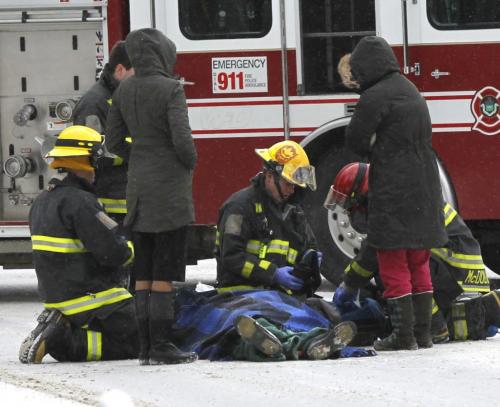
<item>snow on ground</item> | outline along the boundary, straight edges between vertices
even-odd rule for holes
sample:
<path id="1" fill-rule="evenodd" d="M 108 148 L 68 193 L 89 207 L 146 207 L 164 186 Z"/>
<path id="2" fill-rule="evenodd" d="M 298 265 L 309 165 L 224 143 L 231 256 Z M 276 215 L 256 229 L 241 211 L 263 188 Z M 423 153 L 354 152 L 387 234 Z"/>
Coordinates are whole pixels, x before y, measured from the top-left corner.
<path id="1" fill-rule="evenodd" d="M 35 324 L 35 318 L 42 309 L 36 294 L 36 279 L 33 270 L 0 270 L 0 406 L 73 407 L 88 405 L 107 407 L 129 407 L 122 397 L 124 392 L 130 396 L 135 406 L 161 407 L 166 406 L 224 406 L 253 407 L 270 404 L 274 407 L 307 406 L 315 407 L 330 406 L 354 407 L 429 406 L 449 407 L 495 405 L 500 387 L 500 335 L 486 341 L 444 344 L 428 350 L 383 353 L 371 358 L 356 358 L 315 362 L 305 361 L 275 363 L 219 362 L 200 361 L 187 365 L 161 366 L 139 366 L 136 360 L 86 363 L 55 363 L 49 356 L 42 365 L 22 365 L 17 361 L 18 345 Z M 189 284 L 194 286 L 198 281 L 212 285 L 215 277 L 215 265 L 213 261 L 204 261 L 188 269 Z M 332 295 L 332 286 L 325 282 L 321 291 L 329 299 Z"/>

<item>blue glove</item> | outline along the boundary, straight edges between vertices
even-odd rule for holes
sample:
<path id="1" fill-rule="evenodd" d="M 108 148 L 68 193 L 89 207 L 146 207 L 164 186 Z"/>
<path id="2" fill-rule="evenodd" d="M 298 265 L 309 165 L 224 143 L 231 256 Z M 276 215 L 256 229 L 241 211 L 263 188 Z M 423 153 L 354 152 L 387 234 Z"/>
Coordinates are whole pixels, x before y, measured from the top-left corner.
<path id="1" fill-rule="evenodd" d="M 332 302 L 338 307 L 340 307 L 344 304 L 348 302 L 355 302 L 357 298 L 357 292 L 358 290 L 353 291 L 353 290 L 346 288 L 345 284 L 343 282 L 335 291 Z"/>
<path id="2" fill-rule="evenodd" d="M 489 325 L 486 332 L 486 337 L 491 337 L 495 336 L 498 332 L 499 328 L 497 326 L 493 325 Z"/>
<path id="3" fill-rule="evenodd" d="M 284 267 L 277 268 L 274 274 L 273 278 L 273 282 L 277 284 L 286 288 L 289 288 L 293 290 L 300 290 L 304 286 L 304 281 L 298 277 L 297 277 L 292 274 L 293 270 L 293 267 L 287 266 L 282 266 Z"/>

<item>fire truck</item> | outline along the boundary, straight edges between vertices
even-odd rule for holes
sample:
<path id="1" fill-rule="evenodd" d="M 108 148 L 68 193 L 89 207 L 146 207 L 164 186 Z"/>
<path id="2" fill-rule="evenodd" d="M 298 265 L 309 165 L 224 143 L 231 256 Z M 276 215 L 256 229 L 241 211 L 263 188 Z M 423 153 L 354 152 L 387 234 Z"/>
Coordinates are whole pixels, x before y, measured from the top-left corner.
<path id="1" fill-rule="evenodd" d="M 500 66 L 495 58 L 500 52 L 500 2 L 496 0 L 175 0 L 86 1 L 80 0 L 0 1 L 0 132 L 3 169 L 0 206 L 0 263 L 7 267 L 29 261 L 30 249 L 27 219 L 31 203 L 51 176 L 42 157 L 60 130 L 71 124 L 72 107 L 97 78 L 115 41 L 124 38 L 129 30 L 152 26 L 164 32 L 177 46 L 176 72 L 184 87 L 188 101 L 190 122 L 199 157 L 194 179 L 196 222 L 191 229 L 190 258 L 194 260 L 209 256 L 213 246 L 214 227 L 221 203 L 234 191 L 245 186 L 262 165 L 253 150 L 289 138 L 302 143 L 316 169 L 318 189 L 305 195 L 305 209 L 324 256 L 323 275 L 337 284 L 348 259 L 354 256 L 365 236 L 353 227 L 342 210 L 327 211 L 321 205 L 338 170 L 348 162 L 360 159 L 344 149 L 344 131 L 355 108 L 359 96 L 344 88 L 336 71 L 338 60 L 367 35 L 381 35 L 391 44 L 405 74 L 423 94 L 429 106 L 444 198 L 458 210 L 482 245 L 484 259 L 491 269 L 500 270 L 500 181 L 498 174 L 500 159 Z"/>

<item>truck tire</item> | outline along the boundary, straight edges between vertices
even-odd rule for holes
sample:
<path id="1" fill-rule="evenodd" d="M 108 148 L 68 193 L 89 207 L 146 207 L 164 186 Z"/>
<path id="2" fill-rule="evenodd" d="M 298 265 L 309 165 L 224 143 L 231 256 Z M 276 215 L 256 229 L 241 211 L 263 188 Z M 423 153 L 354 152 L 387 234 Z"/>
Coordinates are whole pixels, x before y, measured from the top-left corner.
<path id="1" fill-rule="evenodd" d="M 317 190 L 313 191 L 308 190 L 305 195 L 303 204 L 306 215 L 316 237 L 319 250 L 323 252 L 323 260 L 321 268 L 321 274 L 334 285 L 338 285 L 342 281 L 345 268 L 356 252 L 364 236 L 359 234 L 346 222 L 347 216 L 343 215 L 343 211 L 328 211 L 322 206 L 331 185 L 338 171 L 345 165 L 351 162 L 360 160 L 358 156 L 345 150 L 339 145 L 334 145 L 315 161 Z"/>

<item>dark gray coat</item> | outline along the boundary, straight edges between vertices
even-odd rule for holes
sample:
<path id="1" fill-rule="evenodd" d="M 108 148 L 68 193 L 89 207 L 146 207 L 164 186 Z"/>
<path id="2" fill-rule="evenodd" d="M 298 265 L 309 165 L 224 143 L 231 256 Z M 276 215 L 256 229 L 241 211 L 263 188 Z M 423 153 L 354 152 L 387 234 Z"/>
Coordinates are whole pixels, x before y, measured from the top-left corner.
<path id="1" fill-rule="evenodd" d="M 414 85 L 400 73 L 398 63 L 392 50 L 385 40 L 379 37 L 364 37 L 353 51 L 350 62 L 353 77 L 360 85 L 361 96 L 351 121 L 346 131 L 346 146 L 356 153 L 370 159 L 368 241 L 372 246 L 382 249 L 420 249 L 444 246 L 448 239 L 444 228 L 442 196 L 435 154 L 431 144 L 432 129 L 427 104 Z"/>
<path id="2" fill-rule="evenodd" d="M 173 230 L 195 221 L 192 197 L 192 175 L 197 156 L 189 124 L 186 100 L 182 86 L 173 77 L 173 69 L 176 59 L 176 49 L 174 44 L 159 31 L 154 29 L 143 29 L 130 32 L 126 39 L 126 46 L 128 54 L 136 74 L 123 82 L 114 94 L 107 124 L 108 149 L 128 161 L 127 207 L 128 213 L 124 223 L 131 226 L 133 231 L 154 233 Z M 124 140 L 127 135 L 131 136 L 133 141 L 130 147 Z"/>

